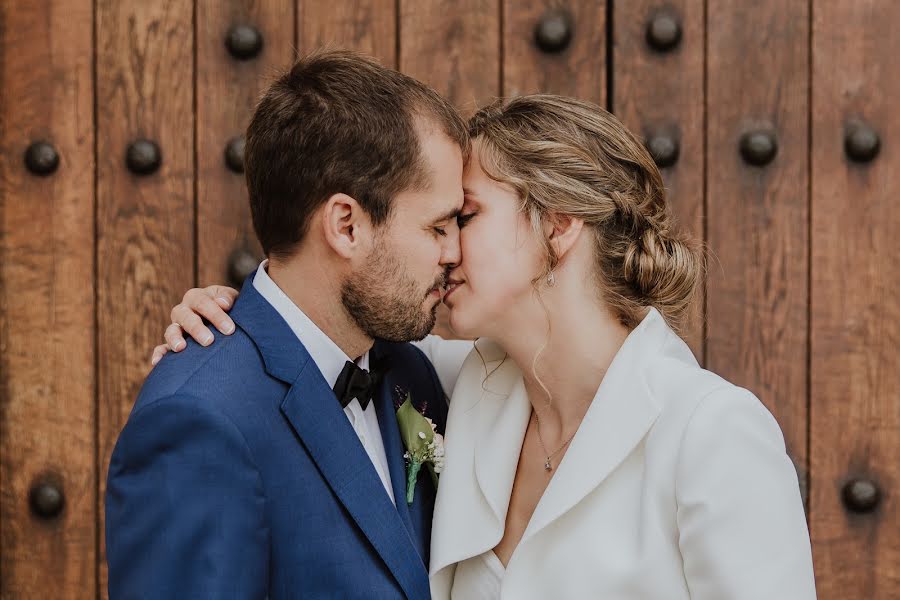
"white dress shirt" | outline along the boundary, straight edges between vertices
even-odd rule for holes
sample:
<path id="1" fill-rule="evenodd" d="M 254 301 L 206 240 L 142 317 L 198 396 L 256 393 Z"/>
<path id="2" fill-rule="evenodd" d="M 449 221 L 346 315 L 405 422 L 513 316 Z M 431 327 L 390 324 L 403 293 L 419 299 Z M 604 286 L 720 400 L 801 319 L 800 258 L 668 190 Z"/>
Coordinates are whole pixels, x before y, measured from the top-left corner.
<path id="1" fill-rule="evenodd" d="M 255 288 L 273 307 L 285 321 L 307 350 L 329 386 L 333 387 L 346 362 L 351 359 L 280 289 L 267 273 L 267 259 L 260 264 L 253 282 Z M 370 402 L 364 411 L 357 399 L 353 399 L 344 409 L 345 413 L 377 472 L 389 497 L 396 504 L 392 488 L 389 469 L 374 402 Z M 369 366 L 368 351 L 357 362 L 359 367 L 368 370 Z"/>

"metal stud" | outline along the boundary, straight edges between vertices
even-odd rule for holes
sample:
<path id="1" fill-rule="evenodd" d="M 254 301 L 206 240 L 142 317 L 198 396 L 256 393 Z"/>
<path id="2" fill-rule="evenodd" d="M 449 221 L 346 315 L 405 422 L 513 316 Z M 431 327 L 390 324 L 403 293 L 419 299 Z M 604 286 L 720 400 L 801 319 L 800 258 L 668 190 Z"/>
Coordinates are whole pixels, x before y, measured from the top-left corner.
<path id="1" fill-rule="evenodd" d="M 865 478 L 854 478 L 845 483 L 842 489 L 842 499 L 846 508 L 850 511 L 856 513 L 868 513 L 875 509 L 879 503 L 881 495 L 880 491 L 875 482 Z"/>
<path id="2" fill-rule="evenodd" d="M 43 519 L 51 519 L 57 517 L 63 509 L 65 504 L 65 499 L 61 487 L 56 482 L 42 480 L 35 483 L 32 487 L 29 494 L 29 504 L 34 514 Z"/>
<path id="3" fill-rule="evenodd" d="M 43 141 L 37 141 L 27 147 L 24 157 L 25 165 L 30 172 L 39 176 L 46 176 L 55 172 L 59 164 L 59 156 L 56 150 L 49 142 Z"/>
<path id="4" fill-rule="evenodd" d="M 162 159 L 161 151 L 157 143 L 151 140 L 143 139 L 138 139 L 129 145 L 126 152 L 126 162 L 127 166 L 131 172 L 137 175 L 146 175 L 154 173 L 160 167 Z"/>
<path id="5" fill-rule="evenodd" d="M 237 136 L 228 141 L 226 146 L 224 155 L 226 166 L 232 171 L 236 173 L 244 173 L 244 158 L 245 140 L 244 136 Z"/>
<path id="6" fill-rule="evenodd" d="M 238 248 L 230 255 L 228 263 L 228 276 L 231 284 L 236 287 L 240 287 L 248 276 L 253 273 L 260 263 L 260 260 L 251 252 L 245 248 Z"/>
<path id="7" fill-rule="evenodd" d="M 535 27 L 534 34 L 535 43 L 541 50 L 547 53 L 557 53 L 566 49 L 570 43 L 573 35 L 574 24 L 570 13 L 562 9 L 551 9 L 546 12 Z"/>
<path id="8" fill-rule="evenodd" d="M 872 160 L 878 155 L 880 148 L 880 139 L 877 133 L 872 127 L 865 123 L 861 122 L 853 122 L 847 126 L 845 133 L 844 147 L 847 155 L 850 159 L 856 162 L 868 162 Z"/>
<path id="9" fill-rule="evenodd" d="M 772 161 L 776 155 L 778 149 L 776 136 L 773 131 L 761 129 L 748 132 L 741 136 L 739 147 L 741 155 L 748 164 L 755 166 L 762 166 L 766 165 Z"/>
<path id="10" fill-rule="evenodd" d="M 255 57 L 261 52 L 263 45 L 263 37 L 259 30 L 250 25 L 244 24 L 238 24 L 231 27 L 226 34 L 225 44 L 227 49 L 234 58 L 240 60 L 248 60 Z"/>
<path id="11" fill-rule="evenodd" d="M 659 132 L 649 136 L 645 143 L 645 145 L 658 167 L 663 168 L 670 167 L 676 163 L 678 159 L 680 150 L 677 137 L 669 133 Z"/>
<path id="12" fill-rule="evenodd" d="M 676 47 L 680 42 L 682 35 L 681 21 L 679 16 L 669 10 L 665 10 L 656 13 L 647 23 L 646 32 L 646 39 L 651 48 L 660 52 L 666 52 Z"/>

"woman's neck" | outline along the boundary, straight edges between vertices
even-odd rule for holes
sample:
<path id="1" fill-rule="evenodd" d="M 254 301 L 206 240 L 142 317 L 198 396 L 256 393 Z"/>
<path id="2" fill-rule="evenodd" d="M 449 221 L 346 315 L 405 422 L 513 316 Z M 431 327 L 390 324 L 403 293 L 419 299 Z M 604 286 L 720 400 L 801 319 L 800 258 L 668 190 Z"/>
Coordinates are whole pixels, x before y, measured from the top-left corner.
<path id="1" fill-rule="evenodd" d="M 612 361 L 628 335 L 629 330 L 610 314 L 608 310 L 577 290 L 554 289 L 544 294 L 546 310 L 539 303 L 522 311 L 515 318 L 517 324 L 507 323 L 503 330 L 510 333 L 495 338 L 522 371 L 528 396 L 540 420 L 544 441 L 551 445 L 564 440 L 575 432 L 583 419 Z"/>

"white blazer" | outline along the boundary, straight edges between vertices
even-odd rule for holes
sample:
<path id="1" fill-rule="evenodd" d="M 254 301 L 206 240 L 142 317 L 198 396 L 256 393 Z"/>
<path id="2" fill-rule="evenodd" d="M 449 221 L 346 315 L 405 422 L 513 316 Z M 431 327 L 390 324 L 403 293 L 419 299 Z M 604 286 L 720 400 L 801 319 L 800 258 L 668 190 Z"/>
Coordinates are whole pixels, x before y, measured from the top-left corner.
<path id="1" fill-rule="evenodd" d="M 816 598 L 810 543 L 795 470 L 785 451 L 782 432 L 772 416 L 754 395 L 700 368 L 686 344 L 668 327 L 658 311 L 652 310 L 626 340 L 604 378 L 579 429 L 537 507 L 502 579 L 501 598 L 513 600 L 582 599 L 806 600 Z M 449 599 L 457 564 L 494 548 L 501 540 L 520 450 L 531 411 L 520 371 L 496 344 L 482 340 L 465 361 L 453 394 L 446 433 L 446 459 L 435 506 L 430 572 L 433 598 Z"/>

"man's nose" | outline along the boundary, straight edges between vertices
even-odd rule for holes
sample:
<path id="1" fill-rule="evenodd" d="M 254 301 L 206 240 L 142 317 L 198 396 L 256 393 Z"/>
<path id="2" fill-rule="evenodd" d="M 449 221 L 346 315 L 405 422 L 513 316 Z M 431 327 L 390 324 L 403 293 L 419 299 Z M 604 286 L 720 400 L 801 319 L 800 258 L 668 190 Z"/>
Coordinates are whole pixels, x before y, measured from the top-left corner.
<path id="1" fill-rule="evenodd" d="M 453 227 L 445 239 L 445 243 L 442 252 L 440 264 L 445 266 L 449 269 L 454 267 L 461 262 L 461 251 L 459 239 L 459 228 Z"/>

